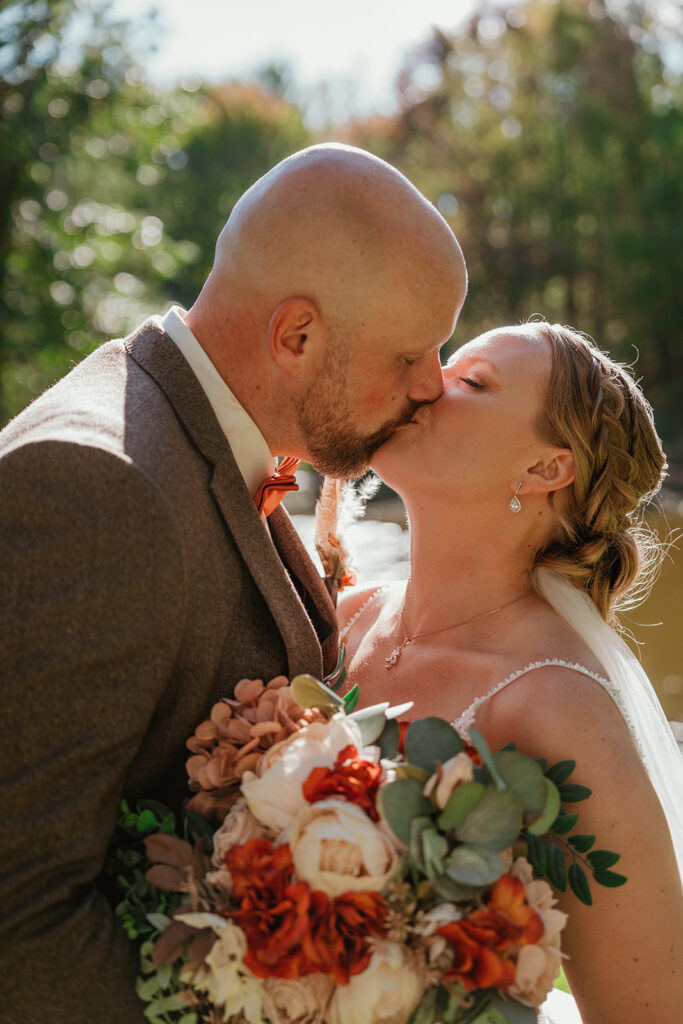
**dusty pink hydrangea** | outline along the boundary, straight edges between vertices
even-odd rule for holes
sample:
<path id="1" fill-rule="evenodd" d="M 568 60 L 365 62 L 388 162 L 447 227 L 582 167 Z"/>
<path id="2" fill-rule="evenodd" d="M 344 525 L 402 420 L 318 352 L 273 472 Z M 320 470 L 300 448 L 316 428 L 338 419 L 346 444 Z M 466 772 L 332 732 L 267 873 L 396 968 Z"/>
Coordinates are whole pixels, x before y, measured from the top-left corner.
<path id="1" fill-rule="evenodd" d="M 253 771 L 260 757 L 275 744 L 285 739 L 304 725 L 321 717 L 316 710 L 302 708 L 296 702 L 286 676 L 277 676 L 265 685 L 262 680 L 243 679 L 236 685 L 234 698 L 225 698 L 213 706 L 209 718 L 201 723 L 186 744 L 192 755 L 186 762 L 190 788 L 194 794 L 187 807 L 214 821 L 222 821 L 238 794 L 239 783 L 245 771 Z"/>

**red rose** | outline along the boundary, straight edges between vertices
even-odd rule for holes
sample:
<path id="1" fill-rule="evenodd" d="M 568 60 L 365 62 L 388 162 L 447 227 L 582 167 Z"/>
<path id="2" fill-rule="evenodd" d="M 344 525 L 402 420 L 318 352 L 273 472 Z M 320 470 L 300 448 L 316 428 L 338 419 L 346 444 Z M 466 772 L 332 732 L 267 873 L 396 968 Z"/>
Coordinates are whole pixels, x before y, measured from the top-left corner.
<path id="1" fill-rule="evenodd" d="M 253 839 L 226 852 L 225 862 L 232 879 L 234 896 L 240 907 L 230 915 L 244 931 L 248 948 L 244 964 L 258 977 L 296 978 L 308 973 L 328 973 L 337 984 L 345 984 L 351 976 L 364 970 L 370 959 L 368 940 L 371 935 L 385 936 L 386 905 L 377 892 L 347 893 L 332 900 L 324 893 L 311 889 L 306 883 L 292 881 L 293 867 L 290 848 L 286 843 L 276 848 L 266 839 Z"/>
<path id="2" fill-rule="evenodd" d="M 333 768 L 319 767 L 312 770 L 303 785 L 303 795 L 310 804 L 331 797 L 338 796 L 361 807 L 373 821 L 379 821 L 379 814 L 376 807 L 376 800 L 381 774 L 381 766 L 372 762 L 358 758 L 357 749 L 352 745 L 348 745 L 339 753 Z"/>
<path id="3" fill-rule="evenodd" d="M 436 932 L 445 937 L 454 950 L 455 960 L 444 976 L 458 979 L 466 989 L 509 986 L 514 982 L 516 962 L 504 953 L 514 947 L 537 942 L 543 934 L 544 928 L 541 918 L 526 902 L 524 885 L 519 879 L 505 875 L 493 885 L 488 896 L 486 908 L 473 911 L 467 918 L 439 927 Z"/>
<path id="4" fill-rule="evenodd" d="M 371 957 L 368 940 L 372 936 L 383 937 L 386 933 L 386 906 L 380 894 L 375 892 L 346 893 L 329 901 L 327 908 L 318 916 L 306 941 L 311 941 L 311 948 L 307 950 L 308 958 L 315 962 L 317 971 L 330 974 L 335 984 L 346 984 L 351 976 L 363 972 L 368 965 Z"/>

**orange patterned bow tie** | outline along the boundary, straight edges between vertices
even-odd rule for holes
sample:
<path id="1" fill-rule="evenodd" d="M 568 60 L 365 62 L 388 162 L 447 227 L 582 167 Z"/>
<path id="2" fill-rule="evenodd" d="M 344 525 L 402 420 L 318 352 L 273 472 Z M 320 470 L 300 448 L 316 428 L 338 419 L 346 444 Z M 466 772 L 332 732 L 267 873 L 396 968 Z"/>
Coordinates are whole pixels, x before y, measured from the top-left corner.
<path id="1" fill-rule="evenodd" d="M 272 475 L 266 478 L 257 490 L 254 496 L 254 501 L 258 512 L 269 516 L 279 504 L 286 493 L 298 490 L 298 485 L 294 474 L 300 462 L 296 457 L 288 456 L 283 458 Z"/>

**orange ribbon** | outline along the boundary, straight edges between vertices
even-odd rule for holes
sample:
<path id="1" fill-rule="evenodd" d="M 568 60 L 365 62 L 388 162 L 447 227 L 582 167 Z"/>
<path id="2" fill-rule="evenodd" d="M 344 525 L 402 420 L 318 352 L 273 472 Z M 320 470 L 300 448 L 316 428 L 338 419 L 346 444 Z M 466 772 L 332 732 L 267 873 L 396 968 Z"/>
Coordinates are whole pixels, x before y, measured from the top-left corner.
<path id="1" fill-rule="evenodd" d="M 282 460 L 273 474 L 265 479 L 254 494 L 254 500 L 258 513 L 269 516 L 279 504 L 286 493 L 298 490 L 298 485 L 294 474 L 300 462 L 298 458 L 291 456 L 286 456 Z"/>

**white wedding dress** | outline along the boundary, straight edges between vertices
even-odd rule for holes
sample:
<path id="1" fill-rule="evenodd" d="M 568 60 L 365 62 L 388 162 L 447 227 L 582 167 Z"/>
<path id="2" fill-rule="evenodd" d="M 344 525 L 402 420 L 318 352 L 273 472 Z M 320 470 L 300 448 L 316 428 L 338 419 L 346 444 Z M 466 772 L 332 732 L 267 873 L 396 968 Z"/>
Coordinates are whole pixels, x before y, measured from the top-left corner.
<path id="1" fill-rule="evenodd" d="M 632 735 L 665 813 L 676 853 L 680 873 L 683 878 L 683 760 L 674 737 L 651 685 L 639 662 L 619 635 L 604 622 L 590 598 L 557 573 L 542 569 L 536 571 L 534 581 L 537 591 L 583 640 L 603 667 L 605 678 L 578 664 L 556 659 L 550 659 L 525 666 L 502 681 L 484 696 L 474 701 L 453 724 L 463 735 L 474 725 L 477 708 L 501 690 L 529 672 L 552 664 L 564 666 L 592 678 L 607 691 L 615 702 Z M 581 1017 L 573 998 L 558 990 L 553 990 L 539 1012 L 538 1024 L 581 1024 Z"/>

